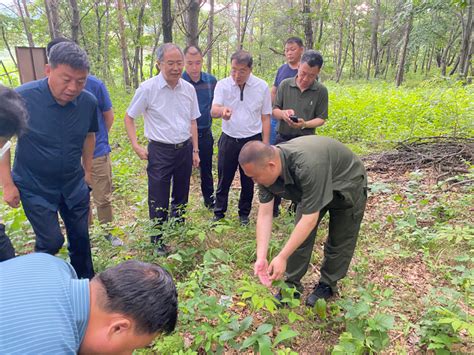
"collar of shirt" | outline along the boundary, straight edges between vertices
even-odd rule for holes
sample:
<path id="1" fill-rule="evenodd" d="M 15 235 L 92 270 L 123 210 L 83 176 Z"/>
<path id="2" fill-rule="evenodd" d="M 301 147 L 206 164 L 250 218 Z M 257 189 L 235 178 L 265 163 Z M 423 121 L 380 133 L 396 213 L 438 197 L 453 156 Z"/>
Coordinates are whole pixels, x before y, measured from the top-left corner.
<path id="1" fill-rule="evenodd" d="M 69 102 L 65 105 L 64 106 L 59 104 L 56 100 L 52 94 L 52 93 L 48 84 L 48 79 L 46 76 L 40 83 L 40 87 L 42 90 L 44 94 L 44 102 L 49 108 L 49 106 L 58 105 L 62 107 L 64 107 L 70 104 L 77 106 L 77 103 L 78 97 L 77 97 L 73 100 Z"/>
<path id="2" fill-rule="evenodd" d="M 171 89 L 171 90 L 178 89 L 181 87 L 181 78 L 179 79 L 177 84 L 174 89 L 168 84 L 161 72 L 158 75 L 157 79 L 158 81 L 158 85 L 159 89 L 164 89 L 162 88 L 167 87 Z"/>
<path id="3" fill-rule="evenodd" d="M 285 154 L 283 150 L 279 147 L 277 146 L 279 150 L 281 165 L 281 173 L 279 177 L 280 178 L 282 179 L 285 185 L 292 184 L 294 184 L 294 180 L 288 169 L 287 163 L 285 158 Z"/>
<path id="4" fill-rule="evenodd" d="M 251 73 L 249 77 L 245 83 L 245 86 L 251 86 L 255 85 L 257 81 L 252 73 Z M 232 78 L 231 83 L 231 85 L 235 87 L 239 87 L 238 86 Z"/>
<path id="5" fill-rule="evenodd" d="M 311 90 L 315 91 L 318 90 L 317 81 L 315 80 L 311 86 L 307 89 L 305 90 Z M 291 78 L 291 81 L 289 85 L 292 87 L 295 87 L 299 89 L 296 83 L 297 76 L 293 77 L 295 78 Z"/>
<path id="6" fill-rule="evenodd" d="M 75 321 L 77 325 L 79 334 L 79 341 L 82 342 L 90 316 L 90 287 L 88 279 L 71 279 L 70 284 L 71 304 Z"/>
<path id="7" fill-rule="evenodd" d="M 203 81 L 202 75 L 202 71 L 200 74 L 200 77 L 198 81 L 196 82 L 193 80 L 191 78 L 187 72 L 185 70 L 182 75 L 182 78 L 188 82 L 194 85 L 195 85 Z"/>

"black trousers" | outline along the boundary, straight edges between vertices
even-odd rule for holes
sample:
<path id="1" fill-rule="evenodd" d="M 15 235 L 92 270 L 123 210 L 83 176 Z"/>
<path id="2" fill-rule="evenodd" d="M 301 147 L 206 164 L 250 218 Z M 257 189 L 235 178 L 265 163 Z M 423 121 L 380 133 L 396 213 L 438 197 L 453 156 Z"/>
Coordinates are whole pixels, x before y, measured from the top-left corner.
<path id="1" fill-rule="evenodd" d="M 15 257 L 15 251 L 13 246 L 9 238 L 6 234 L 5 230 L 5 226 L 2 224 L 0 224 L 0 262 L 10 259 L 14 257 Z"/>
<path id="2" fill-rule="evenodd" d="M 238 207 L 239 212 L 239 216 L 247 216 L 250 214 L 254 191 L 254 183 L 252 179 L 247 177 L 238 163 L 238 157 L 243 145 L 249 141 L 262 139 L 261 133 L 250 137 L 239 139 L 233 138 L 222 132 L 218 144 L 218 184 L 216 194 L 216 202 L 214 212 L 215 216 L 220 217 L 224 217 L 226 211 L 228 206 L 228 196 L 231 185 L 238 166 L 240 174 L 241 189 Z"/>
<path id="3" fill-rule="evenodd" d="M 149 213 L 150 219 L 154 221 L 159 225 L 168 220 L 168 214 L 170 202 L 170 192 L 172 183 L 171 202 L 171 217 L 184 221 L 182 216 L 185 210 L 188 200 L 190 184 L 190 178 L 192 170 L 192 145 L 190 140 L 177 145 L 167 144 L 151 141 L 148 145 L 148 164 L 147 168 L 148 180 L 148 197 Z M 158 242 L 161 237 L 160 235 L 153 235 L 150 240 L 154 243 Z"/>
<path id="4" fill-rule="evenodd" d="M 28 200 L 21 200 L 25 214 L 31 224 L 36 236 L 35 252 L 41 252 L 56 255 L 64 244 L 64 237 L 59 226 L 58 212 L 64 223 L 68 239 L 68 250 L 71 263 L 79 278 L 87 278 L 91 279 L 94 275 L 89 236 L 89 227 L 88 220 L 90 205 L 90 195 L 88 192 L 80 202 L 71 208 L 68 207 L 64 201 L 61 201 L 57 212 L 46 208 L 42 206 L 30 203 Z"/>
<path id="5" fill-rule="evenodd" d="M 201 189 L 204 202 L 206 206 L 210 206 L 214 204 L 214 189 L 213 182 L 212 165 L 213 149 L 214 141 L 211 128 L 206 128 L 208 129 L 198 130 L 198 137 L 199 148 L 200 166 Z"/>

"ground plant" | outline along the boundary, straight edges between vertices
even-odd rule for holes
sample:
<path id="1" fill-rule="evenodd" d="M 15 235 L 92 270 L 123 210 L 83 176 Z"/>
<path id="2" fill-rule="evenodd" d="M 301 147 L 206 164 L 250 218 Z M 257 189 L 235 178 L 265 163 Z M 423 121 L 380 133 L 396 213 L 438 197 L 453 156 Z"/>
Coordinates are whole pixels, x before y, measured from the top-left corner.
<path id="1" fill-rule="evenodd" d="M 146 163 L 139 160 L 131 148 L 124 130 L 123 117 L 132 95 L 110 85 L 116 118 L 111 134 L 114 187 L 114 232 L 126 242 L 123 247 L 113 248 L 105 241 L 97 222 L 91 228 L 92 251 L 96 272 L 130 258 L 160 263 L 171 272 L 176 282 L 179 296 L 179 319 L 176 331 L 168 336 L 159 336 L 149 348 L 138 350 L 138 354 L 222 354 L 226 353 L 301 354 L 327 353 L 340 354 L 411 353 L 470 353 L 474 351 L 473 295 L 474 283 L 473 170 L 467 163 L 468 173 L 453 174 L 437 179 L 438 173 L 428 170 L 388 173 L 369 171 L 369 200 L 355 254 L 347 277 L 339 283 L 339 295 L 327 302 L 319 301 L 313 309 L 304 306 L 304 300 L 319 278 L 318 272 L 323 256 L 322 250 L 327 231 L 325 219 L 319 231 L 310 267 L 303 281 L 305 290 L 300 301 L 291 289 L 286 290 L 281 303 L 272 296 L 283 284 L 276 284 L 270 289 L 263 287 L 253 275 L 255 256 L 255 216 L 257 205 L 255 201 L 249 226 L 239 226 L 237 210 L 239 187 L 237 179 L 232 186 L 226 219 L 216 224 L 209 223 L 213 214 L 204 207 L 200 192 L 198 171 L 193 171 L 186 223 L 181 225 L 169 220 L 160 231 L 174 251 L 167 258 L 155 256 L 148 237 L 156 232 L 148 221 Z M 326 125 L 318 130 L 318 134 L 337 138 L 362 156 L 392 149 L 395 142 L 414 137 L 447 135 L 474 137 L 474 96 L 472 87 L 439 78 L 397 88 L 392 84 L 373 82 L 335 84 L 328 81 L 330 113 Z M 0 212 L 19 255 L 32 252 L 34 244 L 33 233 L 21 209 L 10 209 L 1 204 Z M 275 253 L 291 233 L 294 217 L 284 201 L 281 216 L 275 219 L 269 257 Z M 143 134 L 143 121 L 138 119 L 139 144 L 147 145 Z M 220 133 L 221 122 L 215 119 L 212 128 L 216 140 Z M 67 259 L 67 252 L 64 247 L 59 256 Z"/>

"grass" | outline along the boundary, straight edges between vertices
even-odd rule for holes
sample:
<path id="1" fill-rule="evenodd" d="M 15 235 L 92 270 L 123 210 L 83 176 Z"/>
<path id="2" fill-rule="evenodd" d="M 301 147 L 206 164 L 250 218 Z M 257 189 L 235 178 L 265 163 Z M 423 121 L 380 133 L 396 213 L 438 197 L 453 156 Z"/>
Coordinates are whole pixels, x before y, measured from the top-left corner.
<path id="1" fill-rule="evenodd" d="M 211 213 L 204 208 L 200 194 L 198 172 L 193 171 L 187 221 L 182 227 L 169 222 L 164 228 L 166 237 L 176 252 L 167 258 L 156 258 L 147 237 L 152 232 L 147 216 L 145 163 L 138 159 L 131 148 L 125 133 L 122 118 L 132 96 L 118 89 L 111 89 L 117 119 L 111 132 L 112 156 L 115 190 L 114 194 L 115 230 L 127 243 L 123 248 L 111 248 L 101 236 L 97 224 L 92 229 L 93 258 L 97 272 L 130 258 L 160 263 L 171 271 L 177 283 L 180 302 L 179 326 L 172 336 L 158 338 L 152 347 L 137 353 L 169 353 L 192 354 L 207 352 L 255 351 L 280 354 L 325 352 L 344 353 L 380 352 L 401 353 L 431 350 L 436 351 L 468 352 L 473 350 L 472 292 L 474 279 L 472 250 L 474 245 L 472 186 L 462 185 L 452 191 L 447 183 L 437 183 L 430 172 L 417 172 L 392 176 L 369 174 L 372 189 L 356 252 L 348 276 L 340 282 L 340 298 L 311 310 L 296 302 L 285 309 L 274 310 L 271 291 L 260 286 L 251 274 L 255 256 L 255 203 L 250 227 L 241 227 L 238 222 L 237 207 L 239 189 L 237 183 L 231 190 L 227 219 L 216 225 L 210 225 Z M 317 133 L 339 139 L 361 155 L 391 148 L 394 141 L 418 136 L 453 135 L 473 136 L 473 88 L 437 79 L 408 88 L 396 88 L 386 83 L 351 83 L 341 86 L 327 82 L 330 93 L 330 119 Z M 18 253 L 32 251 L 34 237 L 21 209 L 14 210 L 1 206 L 1 211 Z M 275 220 L 273 238 L 270 245 L 270 256 L 276 254 L 292 230 L 293 216 L 284 209 L 282 215 Z M 317 279 L 327 225 L 324 221 L 319 231 L 310 269 L 303 280 L 307 294 Z M 220 133 L 220 121 L 215 119 L 213 131 L 216 138 Z M 142 120 L 138 120 L 140 141 L 145 144 L 142 132 Z M 67 257 L 64 248 L 59 256 Z"/>

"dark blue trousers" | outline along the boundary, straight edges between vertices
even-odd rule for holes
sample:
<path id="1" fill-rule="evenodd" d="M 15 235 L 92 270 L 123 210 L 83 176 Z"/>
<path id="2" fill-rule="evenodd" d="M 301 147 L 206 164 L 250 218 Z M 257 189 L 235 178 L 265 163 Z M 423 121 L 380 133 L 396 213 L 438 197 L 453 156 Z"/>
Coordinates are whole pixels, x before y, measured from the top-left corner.
<path id="1" fill-rule="evenodd" d="M 178 145 L 167 144 L 151 141 L 148 145 L 148 164 L 147 168 L 148 180 L 148 197 L 149 213 L 150 219 L 154 221 L 159 225 L 168 220 L 168 213 L 170 202 L 170 192 L 172 183 L 171 202 L 171 217 L 176 218 L 180 221 L 184 221 L 182 216 L 185 211 L 188 200 L 192 167 L 192 145 L 190 140 Z M 161 237 L 160 235 L 153 235 L 150 240 L 154 243 L 158 242 Z"/>
<path id="2" fill-rule="evenodd" d="M 79 278 L 87 278 L 91 279 L 94 275 L 89 236 L 89 231 L 88 218 L 90 206 L 90 195 L 89 191 L 80 202 L 70 209 L 63 200 L 58 207 L 58 211 L 55 211 L 48 209 L 43 206 L 30 203 L 27 199 L 22 199 L 22 204 L 25 214 L 29 221 L 36 235 L 35 251 L 55 255 L 62 247 L 64 243 L 64 237 L 59 226 L 58 212 L 62 219 L 65 225 L 68 241 L 68 250 L 71 264 L 75 270 Z"/>
<path id="3" fill-rule="evenodd" d="M 222 133 L 218 143 L 218 184 L 216 194 L 216 202 L 214 212 L 215 216 L 220 217 L 224 217 L 226 211 L 228 206 L 228 196 L 237 168 L 239 168 L 241 187 L 238 209 L 239 216 L 247 216 L 250 214 L 254 191 L 254 183 L 252 179 L 246 176 L 238 162 L 238 156 L 244 144 L 252 140 L 262 140 L 261 134 L 245 138 L 234 138 Z"/>
<path id="4" fill-rule="evenodd" d="M 213 182 L 212 165 L 213 149 L 214 141 L 211 128 L 207 128 L 198 131 L 199 154 L 200 160 L 200 167 L 201 187 L 202 195 L 204 200 L 204 204 L 208 207 L 212 206 L 214 203 L 214 189 Z"/>
<path id="5" fill-rule="evenodd" d="M 13 246 L 9 238 L 6 234 L 5 230 L 5 226 L 2 224 L 0 224 L 0 262 L 3 261 L 10 259 L 14 257 L 15 257 L 15 251 Z"/>

